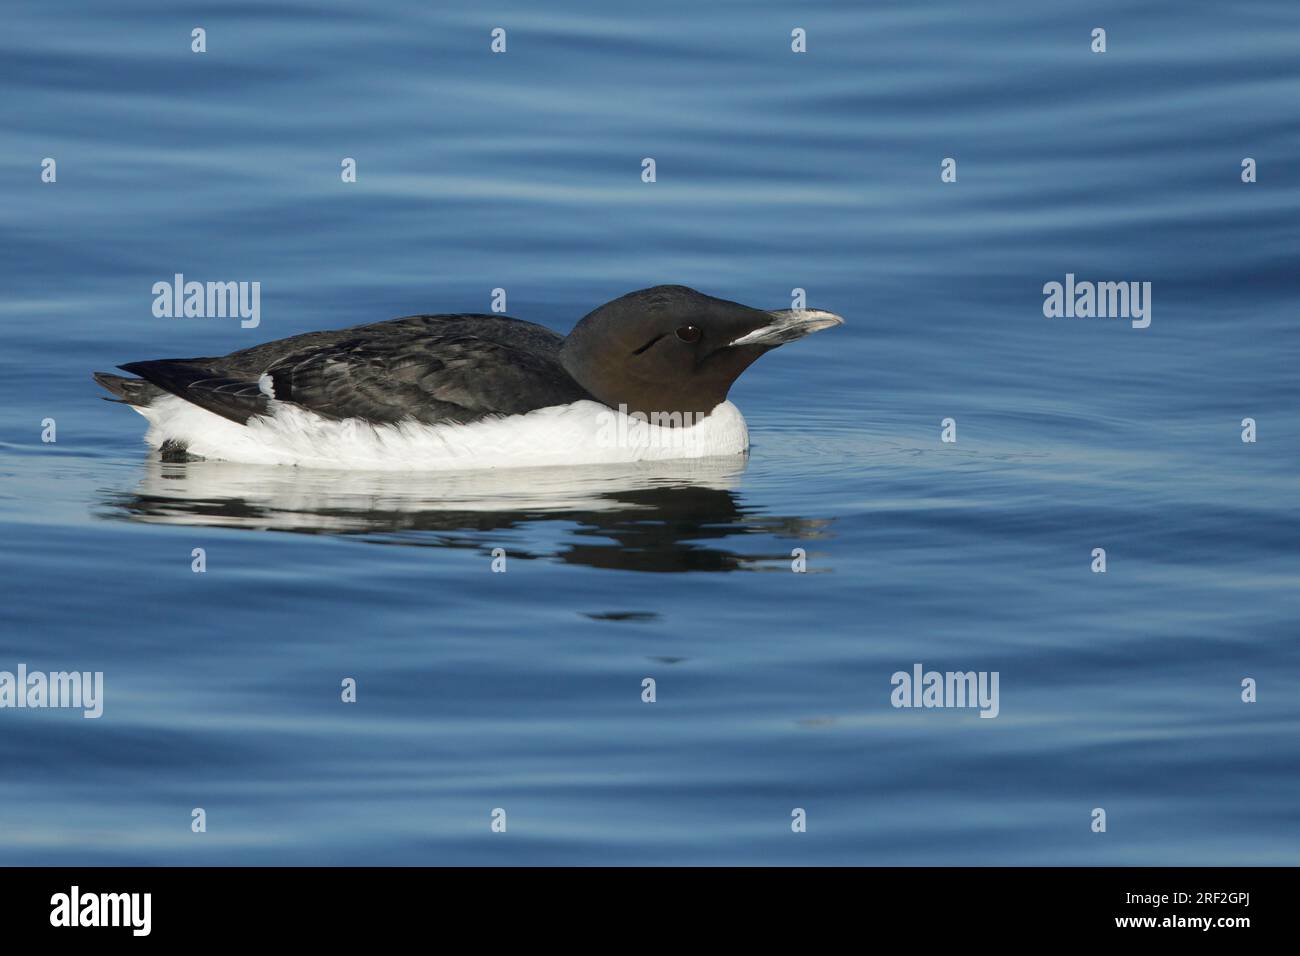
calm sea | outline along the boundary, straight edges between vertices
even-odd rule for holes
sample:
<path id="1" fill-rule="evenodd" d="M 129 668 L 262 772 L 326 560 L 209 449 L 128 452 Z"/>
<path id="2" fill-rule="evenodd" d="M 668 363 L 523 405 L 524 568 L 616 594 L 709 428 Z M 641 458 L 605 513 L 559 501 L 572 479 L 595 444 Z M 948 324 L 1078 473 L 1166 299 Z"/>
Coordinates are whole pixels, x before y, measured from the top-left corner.
<path id="1" fill-rule="evenodd" d="M 0 281 L 0 669 L 103 671 L 105 712 L 0 709 L 0 864 L 304 863 L 1297 864 L 1300 860 L 1300 343 L 1296 334 L 1300 206 L 1300 6 L 1292 2 L 1194 3 L 599 3 L 182 5 L 153 2 L 10 4 L 0 34 Z M 754 441 L 748 461 L 458 476 L 341 474 L 150 460 L 139 416 L 101 400 L 89 373 L 135 359 L 220 354 L 280 336 L 421 312 L 489 310 L 492 289 L 507 289 L 509 313 L 563 331 L 603 300 L 657 283 L 679 283 L 760 307 L 789 307 L 793 288 L 848 323 L 765 357 L 732 390 Z M 173 277 L 261 282 L 261 321 L 154 318 L 151 286 Z M 999 674 L 1000 713 L 891 707 L 891 674 L 914 667 Z M 1077 280 L 1151 282 L 1149 328 L 1118 319 L 1045 319 L 1043 284 Z M 489 50 L 494 27 L 506 29 L 506 53 Z"/>

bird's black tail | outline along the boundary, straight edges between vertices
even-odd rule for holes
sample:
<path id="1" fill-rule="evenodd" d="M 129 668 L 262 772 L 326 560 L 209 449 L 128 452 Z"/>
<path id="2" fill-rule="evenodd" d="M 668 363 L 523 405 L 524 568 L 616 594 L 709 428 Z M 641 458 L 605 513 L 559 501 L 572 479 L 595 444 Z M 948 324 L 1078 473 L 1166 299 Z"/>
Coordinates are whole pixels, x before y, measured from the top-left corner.
<path id="1" fill-rule="evenodd" d="M 154 399 L 163 394 L 163 390 L 150 383 L 138 378 L 132 378 L 96 371 L 93 375 L 96 382 L 118 398 L 113 399 L 105 398 L 106 401 L 114 401 L 143 407 L 149 405 Z"/>

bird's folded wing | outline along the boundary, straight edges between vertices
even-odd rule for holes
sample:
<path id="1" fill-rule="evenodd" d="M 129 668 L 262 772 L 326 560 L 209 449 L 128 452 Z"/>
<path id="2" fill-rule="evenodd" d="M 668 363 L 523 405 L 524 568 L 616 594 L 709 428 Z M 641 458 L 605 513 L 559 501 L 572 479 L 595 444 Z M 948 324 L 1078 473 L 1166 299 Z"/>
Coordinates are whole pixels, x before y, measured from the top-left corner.
<path id="1" fill-rule="evenodd" d="M 504 342 L 449 326 L 443 335 L 402 338 L 340 338 L 321 342 L 304 335 L 302 344 L 272 356 L 262 346 L 226 357 L 137 362 L 120 367 L 205 409 L 242 424 L 254 416 L 272 413 L 273 401 L 291 403 L 332 419 L 358 418 L 376 424 L 413 420 L 425 423 L 465 423 L 487 417 L 516 414 L 589 397 L 567 376 L 558 360 L 558 346 L 537 348 L 538 341 Z"/>

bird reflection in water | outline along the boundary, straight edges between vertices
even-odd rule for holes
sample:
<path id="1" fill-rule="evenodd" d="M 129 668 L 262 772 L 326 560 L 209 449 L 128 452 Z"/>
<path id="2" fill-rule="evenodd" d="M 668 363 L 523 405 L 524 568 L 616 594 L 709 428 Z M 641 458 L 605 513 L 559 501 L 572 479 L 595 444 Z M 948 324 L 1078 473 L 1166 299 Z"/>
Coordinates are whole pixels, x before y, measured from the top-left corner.
<path id="1" fill-rule="evenodd" d="M 436 473 L 327 471 L 206 461 L 171 463 L 151 458 L 134 492 L 106 492 L 100 517 L 153 523 L 354 536 L 380 544 L 469 549 L 487 554 L 504 545 L 511 559 L 543 559 L 601 568 L 650 572 L 723 571 L 788 569 L 792 545 L 780 549 L 771 538 L 802 542 L 828 536 L 831 520 L 773 515 L 748 503 L 734 490 L 746 465 L 743 455 L 724 458 L 621 465 Z M 528 532 L 546 523 L 559 523 L 567 532 L 560 538 Z M 758 552 L 736 550 L 747 536 L 766 550 Z"/>

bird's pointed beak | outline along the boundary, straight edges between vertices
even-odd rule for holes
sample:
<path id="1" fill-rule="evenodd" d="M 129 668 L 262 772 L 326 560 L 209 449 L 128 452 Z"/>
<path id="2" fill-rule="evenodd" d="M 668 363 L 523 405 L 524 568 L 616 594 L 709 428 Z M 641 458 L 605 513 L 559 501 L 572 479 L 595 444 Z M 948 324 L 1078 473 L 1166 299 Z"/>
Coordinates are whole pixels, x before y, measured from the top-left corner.
<path id="1" fill-rule="evenodd" d="M 829 311 L 809 309 L 797 310 L 787 309 L 767 312 L 770 322 L 730 342 L 731 346 L 751 345 L 775 347 L 824 329 L 844 324 L 844 318 Z"/>

